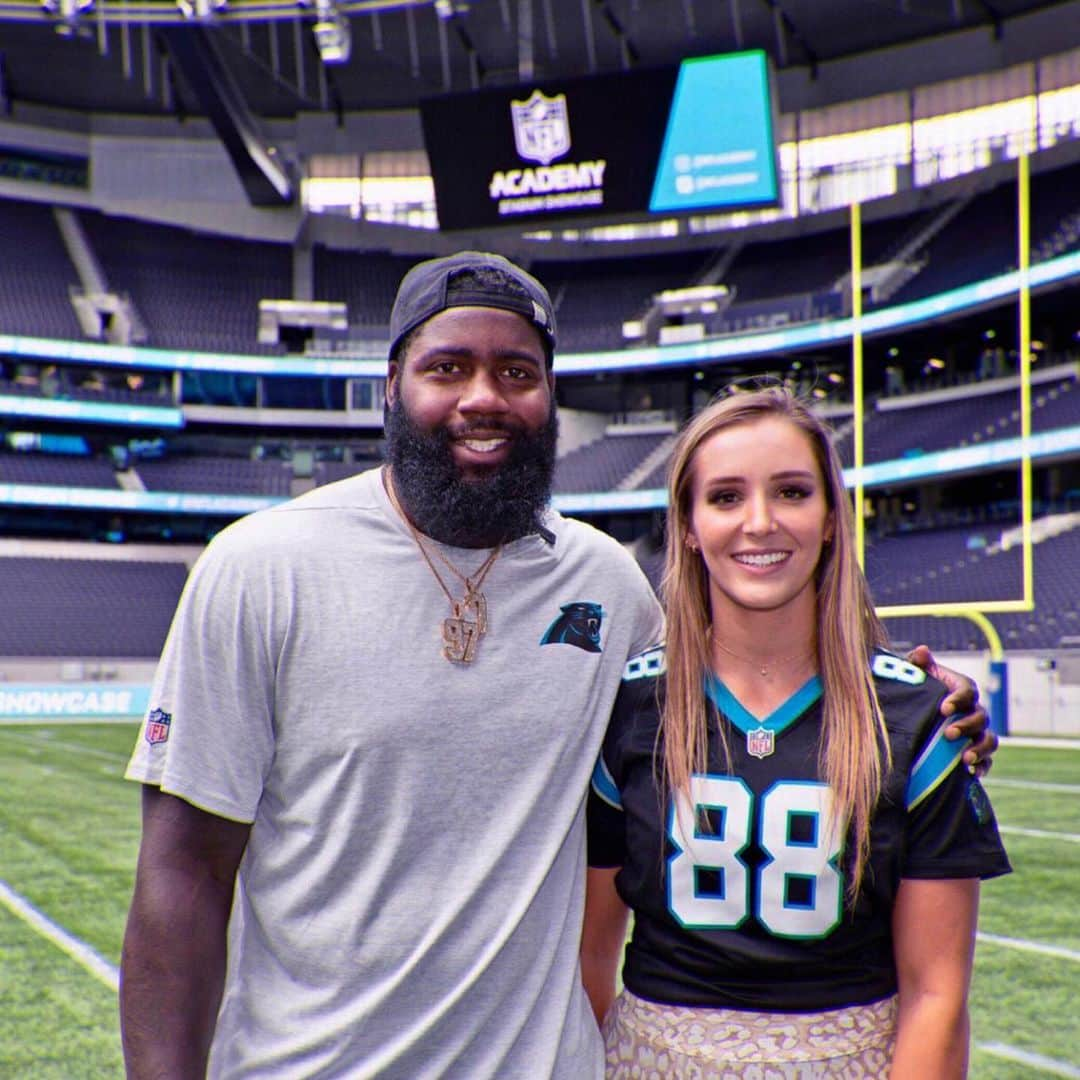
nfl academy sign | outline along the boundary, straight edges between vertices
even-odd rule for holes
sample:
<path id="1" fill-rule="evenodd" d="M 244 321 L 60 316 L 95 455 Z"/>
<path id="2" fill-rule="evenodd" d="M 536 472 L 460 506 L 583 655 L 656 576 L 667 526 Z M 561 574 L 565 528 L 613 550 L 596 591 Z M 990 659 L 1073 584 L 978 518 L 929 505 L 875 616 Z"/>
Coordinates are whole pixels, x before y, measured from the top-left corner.
<path id="1" fill-rule="evenodd" d="M 571 217 L 584 214 L 633 212 L 647 206 L 675 78 L 675 68 L 650 72 L 623 73 L 532 84 L 422 100 L 421 119 L 434 183 L 440 228 L 447 230 L 492 226 L 523 219 Z"/>
<path id="2" fill-rule="evenodd" d="M 489 197 L 496 202 L 499 216 L 547 210 L 602 207 L 603 203 L 603 178 L 607 162 L 603 160 L 551 165 L 554 160 L 567 154 L 572 149 L 566 94 L 547 97 L 537 88 L 526 101 L 512 100 L 510 104 L 515 145 L 518 155 L 525 161 L 537 162 L 539 166 L 494 171 L 489 184 Z"/>
<path id="3" fill-rule="evenodd" d="M 419 102 L 424 139 L 431 167 L 440 228 L 448 231 L 506 224 L 510 220 L 571 218 L 576 215 L 661 213 L 715 206 L 775 205 L 777 193 L 767 57 L 759 49 L 744 53 L 687 60 L 678 67 L 620 72 L 428 98 Z"/>

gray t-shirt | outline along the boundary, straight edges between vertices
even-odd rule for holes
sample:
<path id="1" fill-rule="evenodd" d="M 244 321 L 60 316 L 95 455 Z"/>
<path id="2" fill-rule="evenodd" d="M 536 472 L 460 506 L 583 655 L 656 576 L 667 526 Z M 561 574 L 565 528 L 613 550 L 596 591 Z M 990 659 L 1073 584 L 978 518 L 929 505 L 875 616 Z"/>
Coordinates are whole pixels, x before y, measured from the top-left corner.
<path id="1" fill-rule="evenodd" d="M 441 655 L 442 624 L 450 605 L 372 470 L 234 523 L 211 543 L 190 576 L 158 668 L 150 709 L 127 773 L 223 817 L 253 823 L 234 902 L 226 987 L 211 1055 L 211 1077 L 566 1078 L 602 1077 L 602 1045 L 581 987 L 577 955 L 583 903 L 584 794 L 626 660 L 662 637 L 659 607 L 637 565 L 617 542 L 587 525 L 548 514 L 554 545 L 535 535 L 507 545 L 485 580 L 489 626 L 472 665 L 452 664 Z M 441 548 L 464 571 L 475 570 L 487 552 Z M 460 583 L 442 571 L 455 596 Z"/>

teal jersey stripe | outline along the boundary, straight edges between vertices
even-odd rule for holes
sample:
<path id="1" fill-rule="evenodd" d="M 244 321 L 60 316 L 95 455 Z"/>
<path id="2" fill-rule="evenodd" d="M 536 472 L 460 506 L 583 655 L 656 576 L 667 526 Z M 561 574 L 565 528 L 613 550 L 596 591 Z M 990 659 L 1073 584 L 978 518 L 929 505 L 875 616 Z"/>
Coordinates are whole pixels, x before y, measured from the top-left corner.
<path id="1" fill-rule="evenodd" d="M 747 710 L 715 674 L 709 672 L 706 676 L 706 693 L 721 712 L 743 734 L 762 727 L 779 734 L 793 723 L 822 696 L 823 687 L 819 676 L 814 675 L 785 702 L 765 718 L 759 719 Z"/>
<path id="2" fill-rule="evenodd" d="M 618 789 L 601 755 L 597 761 L 592 774 L 591 785 L 593 790 L 599 798 L 617 810 L 622 811 L 621 797 Z"/>
<path id="3" fill-rule="evenodd" d="M 960 759 L 963 752 L 971 743 L 972 739 L 947 740 L 943 734 L 947 724 L 943 723 L 937 730 L 912 767 L 906 791 L 906 802 L 908 811 L 912 810 L 928 797 L 945 779 Z"/>

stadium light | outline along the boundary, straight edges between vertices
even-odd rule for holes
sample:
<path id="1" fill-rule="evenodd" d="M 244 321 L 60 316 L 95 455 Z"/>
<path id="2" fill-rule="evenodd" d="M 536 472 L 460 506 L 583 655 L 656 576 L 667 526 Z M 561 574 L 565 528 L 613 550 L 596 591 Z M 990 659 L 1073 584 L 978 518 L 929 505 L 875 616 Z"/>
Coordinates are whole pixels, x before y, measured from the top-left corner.
<path id="1" fill-rule="evenodd" d="M 176 0 L 176 5 L 183 16 L 187 19 L 207 20 L 226 7 L 227 0 Z"/>
<path id="2" fill-rule="evenodd" d="M 665 290 L 655 295 L 654 302 L 665 314 L 674 315 L 699 314 L 713 314 L 729 304 L 733 298 L 728 288 L 722 285 L 703 285 Z"/>
<path id="3" fill-rule="evenodd" d="M 321 61 L 325 64 L 339 64 L 347 62 L 351 54 L 351 31 L 348 19 L 336 7 L 332 0 L 316 0 L 317 19 L 312 30 Z"/>
<path id="4" fill-rule="evenodd" d="M 452 19 L 455 15 L 467 13 L 469 7 L 468 3 L 461 0 L 434 0 L 433 8 L 436 14 L 440 19 L 445 20 Z"/>
<path id="5" fill-rule="evenodd" d="M 640 335 L 650 340 L 655 336 L 661 345 L 703 339 L 706 335 L 706 321 L 719 315 L 734 301 L 734 294 L 724 285 L 698 285 L 682 288 L 665 290 L 653 295 L 648 310 L 640 321 Z M 624 335 L 629 340 L 627 329 L 624 325 Z"/>
<path id="6" fill-rule="evenodd" d="M 57 32 L 65 36 L 71 35 L 74 31 L 80 17 L 93 7 L 94 0 L 41 0 L 41 5 L 46 13 L 56 17 L 59 21 L 56 27 Z"/>
<path id="7" fill-rule="evenodd" d="M 64 19 L 74 19 L 93 6 L 94 0 L 41 0 L 41 5 L 47 13 L 59 16 Z"/>

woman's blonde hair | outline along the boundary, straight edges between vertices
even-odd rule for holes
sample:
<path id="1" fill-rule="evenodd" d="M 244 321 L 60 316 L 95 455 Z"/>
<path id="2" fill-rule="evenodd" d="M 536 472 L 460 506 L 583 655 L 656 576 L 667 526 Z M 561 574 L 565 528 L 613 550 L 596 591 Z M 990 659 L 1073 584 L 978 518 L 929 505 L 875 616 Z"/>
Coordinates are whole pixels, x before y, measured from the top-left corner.
<path id="1" fill-rule="evenodd" d="M 869 851 L 870 819 L 881 790 L 883 773 L 890 763 L 886 732 L 870 669 L 870 650 L 888 642 L 856 558 L 851 504 L 843 484 L 841 466 L 828 429 L 802 401 L 782 386 L 736 391 L 714 402 L 689 421 L 678 439 L 671 461 L 665 566 L 662 589 L 667 615 L 666 684 L 661 723 L 662 784 L 666 793 L 689 793 L 691 776 L 706 771 L 708 728 L 716 713 L 705 694 L 704 674 L 711 669 L 710 630 L 712 622 L 707 571 L 701 555 L 689 549 L 695 458 L 700 445 L 719 431 L 775 416 L 785 418 L 809 436 L 823 481 L 826 500 L 833 517 L 832 539 L 823 548 L 816 574 L 818 663 L 823 685 L 823 728 L 818 762 L 822 777 L 832 788 L 839 829 L 850 828 L 853 839 L 849 896 L 857 895 Z M 729 772 L 730 752 L 721 727 L 720 736 Z M 711 632 L 723 635 L 724 627 L 717 625 Z"/>

